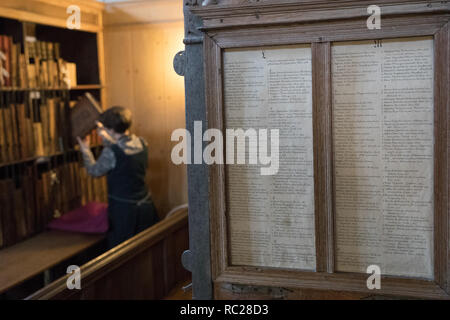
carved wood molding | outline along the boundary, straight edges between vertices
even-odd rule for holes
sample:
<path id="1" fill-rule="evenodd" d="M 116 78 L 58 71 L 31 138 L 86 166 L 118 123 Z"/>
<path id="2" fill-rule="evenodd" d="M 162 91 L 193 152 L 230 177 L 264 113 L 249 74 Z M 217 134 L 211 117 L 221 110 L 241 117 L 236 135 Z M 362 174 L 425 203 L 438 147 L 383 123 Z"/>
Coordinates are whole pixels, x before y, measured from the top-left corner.
<path id="1" fill-rule="evenodd" d="M 303 1 L 266 1 L 262 2 L 246 1 L 235 4 L 234 1 L 222 1 L 219 5 L 199 6 L 190 7 L 190 11 L 194 14 L 202 18 L 204 23 L 204 30 L 226 28 L 244 26 L 254 26 L 279 24 L 305 23 L 309 23 L 313 22 L 364 18 L 369 16 L 367 12 L 368 6 L 373 5 L 373 1 Z M 408 15 L 415 14 L 450 14 L 450 3 L 447 1 L 430 0 L 432 1 L 383 0 L 377 1 L 377 5 L 381 7 L 381 12 L 382 16 Z"/>

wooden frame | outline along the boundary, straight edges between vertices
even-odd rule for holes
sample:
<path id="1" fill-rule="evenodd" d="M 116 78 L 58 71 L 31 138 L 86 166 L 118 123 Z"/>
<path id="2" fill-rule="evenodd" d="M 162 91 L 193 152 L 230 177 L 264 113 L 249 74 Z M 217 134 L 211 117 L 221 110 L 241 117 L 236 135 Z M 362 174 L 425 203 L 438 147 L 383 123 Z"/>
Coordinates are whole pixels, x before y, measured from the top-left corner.
<path id="1" fill-rule="evenodd" d="M 228 265 L 225 170 L 224 165 L 215 165 L 210 167 L 210 217 L 212 278 L 217 294 L 222 284 L 234 284 L 289 288 L 293 290 L 330 290 L 356 293 L 361 296 L 375 294 L 391 296 L 450 299 L 449 192 L 448 185 L 450 170 L 449 156 L 450 150 L 449 138 L 450 78 L 450 32 L 449 28 L 450 4 L 437 1 L 377 1 L 382 8 L 382 29 L 369 31 L 366 26 L 368 1 L 342 1 L 341 5 L 333 1 L 268 1 L 258 4 L 248 1 L 228 0 L 202 8 L 191 8 L 193 13 L 203 18 L 206 96 L 208 127 L 222 130 L 224 125 L 222 81 L 222 53 L 224 49 L 295 44 L 311 44 L 312 51 L 313 95 L 314 164 L 317 272 L 306 272 L 269 268 L 232 266 Z M 340 41 L 384 39 L 414 36 L 433 36 L 435 57 L 434 121 L 435 151 L 434 187 L 435 191 L 434 236 L 434 281 L 389 277 L 382 277 L 382 288 L 373 292 L 366 287 L 367 274 L 345 273 L 334 273 L 334 204 L 331 81 L 330 63 L 331 57 L 330 43 Z"/>

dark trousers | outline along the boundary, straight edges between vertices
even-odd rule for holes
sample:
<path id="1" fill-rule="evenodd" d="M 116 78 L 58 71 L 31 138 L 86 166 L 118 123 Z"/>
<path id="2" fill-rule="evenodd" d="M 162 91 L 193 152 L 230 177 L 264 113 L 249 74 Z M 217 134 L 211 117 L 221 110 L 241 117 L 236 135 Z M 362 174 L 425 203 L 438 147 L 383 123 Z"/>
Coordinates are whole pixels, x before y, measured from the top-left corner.
<path id="1" fill-rule="evenodd" d="M 159 220 L 156 209 L 151 199 L 139 205 L 117 201 L 109 198 L 108 209 L 109 228 L 107 236 L 107 244 L 108 250 L 148 228 L 158 222 Z"/>

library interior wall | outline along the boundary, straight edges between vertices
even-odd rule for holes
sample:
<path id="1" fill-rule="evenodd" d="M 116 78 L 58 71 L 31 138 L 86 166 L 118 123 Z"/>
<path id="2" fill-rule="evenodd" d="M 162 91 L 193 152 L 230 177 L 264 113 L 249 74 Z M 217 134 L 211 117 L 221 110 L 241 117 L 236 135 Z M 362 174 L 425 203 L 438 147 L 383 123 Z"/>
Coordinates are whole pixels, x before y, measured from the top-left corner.
<path id="1" fill-rule="evenodd" d="M 155 20 L 152 16 L 144 19 L 140 16 L 133 16 L 133 12 L 146 12 L 156 1 L 134 2 L 129 5 L 123 3 L 107 5 L 105 12 L 105 24 L 104 35 L 107 96 L 107 106 L 122 105 L 131 109 L 133 113 L 133 132 L 147 140 L 149 144 L 149 170 L 147 174 L 147 181 L 160 217 L 164 216 L 172 208 L 187 202 L 187 185 L 186 166 L 175 166 L 171 160 L 171 150 L 174 144 L 170 139 L 173 129 L 185 128 L 184 79 L 173 71 L 173 58 L 178 51 L 184 50 L 183 39 L 184 35 L 182 1 L 167 1 L 167 8 L 163 11 L 162 2 L 158 1 L 160 13 Z M 114 16 L 109 15 L 114 11 Z"/>

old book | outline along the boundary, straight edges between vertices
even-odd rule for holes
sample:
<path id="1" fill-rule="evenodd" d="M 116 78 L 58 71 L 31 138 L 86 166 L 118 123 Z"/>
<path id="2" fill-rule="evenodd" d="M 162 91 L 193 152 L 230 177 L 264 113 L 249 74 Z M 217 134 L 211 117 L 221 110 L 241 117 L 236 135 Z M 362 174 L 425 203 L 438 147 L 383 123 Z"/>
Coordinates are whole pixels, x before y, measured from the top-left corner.
<path id="1" fill-rule="evenodd" d="M 51 216 L 52 207 L 53 207 L 51 202 L 53 194 L 52 195 L 51 180 L 51 172 L 47 171 L 42 173 L 42 192 L 41 196 L 42 202 L 40 222 L 41 222 L 40 228 L 43 230 L 49 221 Z"/>
<path id="2" fill-rule="evenodd" d="M 48 65 L 48 61 L 44 60 L 42 60 L 41 63 L 41 71 L 40 73 L 42 77 L 41 78 L 41 84 L 43 88 L 47 88 L 50 87 L 49 82 L 49 76 L 48 69 L 49 69 Z"/>
<path id="3" fill-rule="evenodd" d="M 6 162 L 7 160 L 6 146 L 6 142 L 4 130 L 4 114 L 2 105 L 0 103 L 0 163 Z"/>
<path id="4" fill-rule="evenodd" d="M 28 83 L 27 66 L 26 59 L 24 54 L 20 54 L 19 59 L 19 65 L 20 63 L 19 70 L 19 79 L 20 85 L 19 83 L 20 88 L 26 88 L 28 87 Z"/>
<path id="5" fill-rule="evenodd" d="M 76 158 L 76 162 L 73 163 L 73 170 L 75 182 L 75 186 L 76 204 L 77 206 L 81 206 L 82 204 L 82 190 L 80 178 L 80 170 L 81 170 L 79 161 L 78 156 L 79 158 L 79 154 L 77 154 L 75 156 Z"/>
<path id="6" fill-rule="evenodd" d="M 26 98 L 25 105 L 25 138 L 27 141 L 27 157 L 31 157 L 34 156 L 35 152 L 35 144 L 36 146 L 33 127 L 33 109 L 31 100 L 27 99 Z"/>
<path id="7" fill-rule="evenodd" d="M 9 179 L 4 179 L 2 185 L 2 189 L 3 189 L 1 194 L 4 211 L 5 225 L 4 233 L 4 237 L 7 246 L 11 245 L 17 242 L 18 237 L 17 234 L 17 230 L 15 226 L 14 211 L 13 202 L 10 200 L 13 199 L 13 191 L 15 188 L 13 180 Z"/>
<path id="8" fill-rule="evenodd" d="M 8 241 L 8 230 L 7 226 L 9 222 L 7 214 L 8 214 L 7 207 L 7 201 L 10 201 L 7 198 L 6 191 L 7 193 L 6 179 L 2 179 L 1 181 L 0 179 L 0 212 L 2 224 L 2 231 L 1 229 L 2 237 L 2 241 L 4 246 L 6 246 Z"/>
<path id="9" fill-rule="evenodd" d="M 88 191 L 87 176 L 88 178 L 87 172 L 85 167 L 80 167 L 80 187 L 81 201 L 81 205 L 85 205 L 88 201 Z"/>
<path id="10" fill-rule="evenodd" d="M 47 50 L 46 55 L 47 53 L 47 60 L 48 74 L 48 78 L 49 82 L 48 83 L 49 87 L 55 87 L 54 78 L 53 80 L 54 72 L 53 68 L 54 56 L 54 50 L 53 43 L 49 42 L 46 43 Z"/>
<path id="11" fill-rule="evenodd" d="M 29 145 L 28 147 L 27 128 L 26 117 L 25 104 L 21 103 L 23 104 L 17 104 L 16 107 L 16 112 L 18 121 L 18 125 L 19 149 L 20 150 L 19 154 L 20 158 L 24 159 L 28 157 L 29 157 L 28 151 Z"/>
<path id="12" fill-rule="evenodd" d="M 87 197 L 87 202 L 92 202 L 94 200 L 93 191 L 93 179 L 88 173 L 86 176 L 87 190 L 87 194 L 86 199 Z"/>
<path id="13" fill-rule="evenodd" d="M 60 43 L 54 43 L 54 59 L 56 60 L 60 59 L 61 55 L 60 57 Z"/>
<path id="14" fill-rule="evenodd" d="M 4 107 L 3 112 L 5 122 L 4 123 L 5 128 L 4 129 L 6 142 L 7 158 L 7 162 L 10 162 L 14 160 L 13 151 L 13 143 L 12 124 L 11 109 L 8 103 L 6 103 Z"/>
<path id="15" fill-rule="evenodd" d="M 12 72 L 11 67 L 11 53 L 12 41 L 12 37 L 4 36 L 2 37 L 3 43 L 3 51 L 6 58 L 4 61 L 4 76 L 5 80 L 4 82 L 6 87 L 10 87 L 11 85 L 11 76 Z"/>
<path id="16" fill-rule="evenodd" d="M 50 147 L 51 147 L 50 139 L 49 124 L 49 116 L 48 105 L 47 101 L 45 102 L 41 102 L 40 105 L 41 124 L 42 128 L 42 137 L 44 154 L 46 155 L 50 155 L 51 153 Z"/>
<path id="17" fill-rule="evenodd" d="M 5 67 L 7 56 L 3 47 L 3 35 L 0 35 L 0 87 L 5 87 L 5 78 L 4 74 L 6 73 Z"/>
<path id="18" fill-rule="evenodd" d="M 49 130 L 49 151 L 51 154 L 55 154 L 58 150 L 57 145 L 57 134 L 55 104 L 55 99 L 49 99 L 47 100 L 48 106 Z"/>
<path id="19" fill-rule="evenodd" d="M 58 58 L 57 62 L 58 64 L 59 86 L 63 88 L 68 88 L 69 86 L 69 81 L 67 68 L 67 64 L 62 58 Z"/>
<path id="20" fill-rule="evenodd" d="M 62 207 L 62 213 L 64 214 L 70 211 L 70 204 L 69 206 L 71 191 L 71 185 L 69 168 L 67 163 L 64 163 L 61 167 L 61 171 L 62 183 L 61 187 Z"/>
<path id="21" fill-rule="evenodd" d="M 52 174 L 53 178 L 51 180 L 51 202 L 52 206 L 51 211 L 51 215 L 49 216 L 50 222 L 53 218 L 57 218 L 62 215 L 63 211 L 63 198 L 64 188 L 63 190 L 64 183 L 64 179 L 62 170 L 62 166 L 53 169 Z M 56 182 L 55 177 L 57 180 Z"/>
<path id="22" fill-rule="evenodd" d="M 59 82 L 58 69 L 57 62 L 53 60 L 50 60 L 48 61 L 49 65 L 49 86 L 52 88 L 58 88 L 59 86 Z"/>
<path id="23" fill-rule="evenodd" d="M 75 63 L 66 62 L 68 63 L 66 63 L 68 82 L 68 86 L 69 88 L 76 87 L 77 85 L 77 67 Z"/>
<path id="24" fill-rule="evenodd" d="M 42 41 L 38 41 L 38 42 L 40 46 L 41 58 L 42 60 L 46 60 L 48 59 L 47 48 L 47 42 Z"/>
<path id="25" fill-rule="evenodd" d="M 25 46 L 26 50 L 28 53 L 28 58 L 33 59 L 34 59 L 35 55 L 35 47 L 34 42 L 30 41 L 27 41 Z"/>
<path id="26" fill-rule="evenodd" d="M 4 245 L 5 244 L 3 235 L 4 223 L 3 224 L 4 208 L 0 198 L 0 247 L 1 249 Z M 4 191 L 1 188 L 1 184 L 0 186 L 0 192 Z"/>
<path id="27" fill-rule="evenodd" d="M 35 188 L 35 182 L 33 178 L 34 174 L 33 175 L 33 171 L 30 167 L 26 172 L 22 179 L 22 185 L 24 198 L 23 198 L 25 209 L 25 215 L 27 230 L 27 235 L 32 235 L 35 231 L 35 220 L 34 218 L 37 210 L 36 209 L 35 197 L 36 193 Z"/>
<path id="28" fill-rule="evenodd" d="M 36 64 L 32 63 L 28 63 L 30 64 L 27 64 L 27 69 L 28 87 L 31 88 L 37 88 L 38 86 L 37 73 Z"/>
<path id="29" fill-rule="evenodd" d="M 71 195 L 70 193 L 69 205 L 71 210 L 76 208 L 80 206 L 77 203 L 77 195 L 76 176 L 74 170 L 74 166 L 73 157 L 68 164 L 68 168 L 70 177 L 70 189 Z"/>
<path id="30" fill-rule="evenodd" d="M 10 103 L 11 117 L 11 123 L 12 147 L 13 160 L 18 160 L 20 157 L 20 152 L 19 137 L 18 126 L 16 108 L 16 104 L 15 103 L 11 104 Z"/>
<path id="31" fill-rule="evenodd" d="M 44 151 L 43 134 L 41 118 L 38 101 L 39 100 L 33 99 L 33 133 L 35 142 L 35 146 L 34 155 L 38 157 L 44 156 Z"/>
<path id="32" fill-rule="evenodd" d="M 44 225 L 43 220 L 44 213 L 45 209 L 44 188 L 43 174 L 38 174 L 35 178 L 35 194 L 36 202 L 35 223 L 35 232 L 38 232 L 42 230 L 42 226 Z"/>
<path id="33" fill-rule="evenodd" d="M 18 71 L 17 65 L 18 67 L 17 54 L 17 46 L 16 44 L 12 44 L 11 49 L 11 86 L 14 87 L 18 87 L 18 83 L 17 80 L 18 74 L 17 69 Z"/>
<path id="34" fill-rule="evenodd" d="M 12 86 L 15 87 L 20 88 L 21 84 L 20 75 L 20 61 L 21 49 L 21 45 L 22 44 L 18 43 L 12 45 Z"/>
<path id="35" fill-rule="evenodd" d="M 93 98 L 91 94 L 86 93 L 71 110 L 70 117 L 70 121 L 72 133 L 72 137 L 74 140 L 78 137 L 84 138 L 88 134 L 94 129 L 96 128 L 96 123 L 102 111 L 100 106 L 97 101 Z"/>
<path id="36" fill-rule="evenodd" d="M 70 109 L 66 102 L 60 99 L 58 102 L 58 120 L 59 129 L 58 127 L 59 133 L 59 139 L 60 147 L 62 151 L 67 150 L 71 148 L 71 134 L 70 117 L 71 117 L 70 113 Z"/>
<path id="37" fill-rule="evenodd" d="M 26 238 L 27 232 L 26 217 L 25 213 L 24 196 L 21 186 L 20 186 L 16 188 L 15 187 L 13 192 L 14 200 L 14 219 L 17 232 L 18 240 Z"/>
<path id="38" fill-rule="evenodd" d="M 42 54 L 41 50 L 40 41 L 35 41 L 34 43 L 33 41 L 34 47 L 34 54 L 35 52 L 34 58 L 37 59 L 41 60 L 42 58 Z"/>

